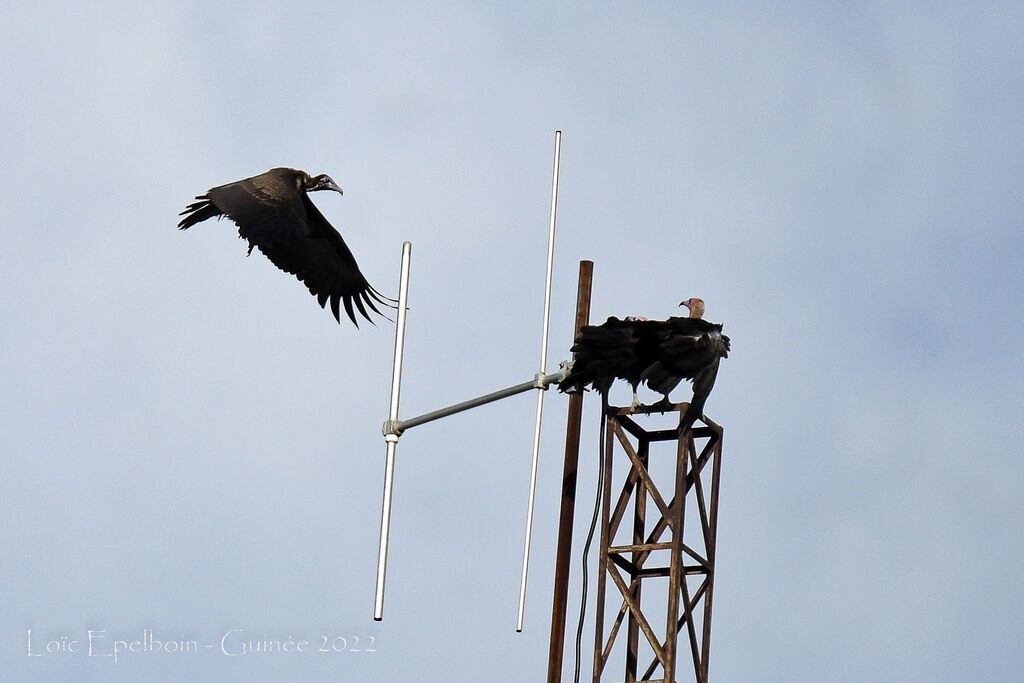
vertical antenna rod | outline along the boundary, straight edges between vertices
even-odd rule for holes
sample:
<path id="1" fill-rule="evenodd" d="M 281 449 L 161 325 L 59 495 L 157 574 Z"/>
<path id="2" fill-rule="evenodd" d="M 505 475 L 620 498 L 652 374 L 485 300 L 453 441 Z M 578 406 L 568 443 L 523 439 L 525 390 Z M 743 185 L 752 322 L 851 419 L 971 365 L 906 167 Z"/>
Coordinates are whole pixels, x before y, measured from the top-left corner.
<path id="1" fill-rule="evenodd" d="M 374 607 L 374 621 L 382 621 L 384 592 L 394 470 L 395 452 L 399 436 L 392 428 L 384 436 L 386 443 L 386 464 L 383 495 L 381 523 Z M 392 386 L 388 424 L 395 424 L 398 419 L 399 399 L 407 306 L 409 273 L 412 244 L 406 240 L 403 245 L 393 367 Z"/>
<path id="2" fill-rule="evenodd" d="M 553 258 L 560 156 L 560 145 L 561 131 L 555 131 L 555 142 L 547 256 L 540 366 L 537 378 L 542 381 L 546 374 L 546 363 L 548 336 Z M 538 387 L 534 441 L 528 502 L 528 508 L 516 631 L 521 633 L 523 626 L 525 601 L 536 484 L 538 464 L 544 389 Z"/>

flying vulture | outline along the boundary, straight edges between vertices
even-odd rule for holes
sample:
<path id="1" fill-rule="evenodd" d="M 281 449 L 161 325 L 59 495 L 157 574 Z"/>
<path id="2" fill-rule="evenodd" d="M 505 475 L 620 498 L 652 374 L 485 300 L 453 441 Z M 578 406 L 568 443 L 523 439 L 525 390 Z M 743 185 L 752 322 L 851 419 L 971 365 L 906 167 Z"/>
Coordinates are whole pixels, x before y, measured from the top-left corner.
<path id="1" fill-rule="evenodd" d="M 341 236 L 310 200 L 308 192 L 331 189 L 342 195 L 342 189 L 326 174 L 312 177 L 304 171 L 288 168 L 274 168 L 265 173 L 210 189 L 178 215 L 184 216 L 177 226 L 183 230 L 210 218 L 228 216 L 238 227 L 240 237 L 248 241 L 248 255 L 255 246 L 280 269 L 295 276 L 304 283 L 323 309 L 329 299 L 334 316 L 340 324 L 339 303 L 343 304 L 348 317 L 358 327 L 353 305 L 363 317 L 372 322 L 365 306 L 382 316 L 374 302 L 393 307 L 393 301 L 382 295 L 369 284 Z"/>
<path id="2" fill-rule="evenodd" d="M 580 391 L 588 385 L 605 395 L 616 378 L 626 380 L 633 388 L 633 408 L 638 408 L 637 387 L 642 381 L 651 389 L 664 395 L 663 403 L 668 404 L 668 394 L 684 379 L 692 380 L 694 389 L 693 397 L 682 421 L 685 430 L 702 416 L 704 405 L 713 387 L 721 358 L 727 357 L 730 346 L 730 339 L 722 333 L 722 325 L 703 320 L 704 302 L 697 297 L 680 303 L 690 309 L 689 317 L 673 317 L 660 321 L 629 317 L 623 320 L 611 316 L 601 325 L 583 327 L 572 348 L 574 359 L 569 375 L 558 384 L 562 391 Z"/>

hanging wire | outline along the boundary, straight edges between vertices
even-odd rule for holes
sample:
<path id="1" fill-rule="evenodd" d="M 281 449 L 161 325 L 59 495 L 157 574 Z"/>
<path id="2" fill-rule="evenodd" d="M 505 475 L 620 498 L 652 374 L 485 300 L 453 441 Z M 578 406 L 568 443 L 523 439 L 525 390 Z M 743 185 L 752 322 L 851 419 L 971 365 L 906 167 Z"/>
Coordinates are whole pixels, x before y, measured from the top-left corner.
<path id="1" fill-rule="evenodd" d="M 602 395 L 602 405 L 599 444 L 599 462 L 596 492 L 592 516 L 582 555 L 582 591 L 578 625 L 575 642 L 575 664 L 573 682 L 579 683 L 581 660 L 581 643 L 586 609 L 588 582 L 587 560 L 590 546 L 592 542 L 600 509 L 601 496 L 605 475 L 605 448 L 608 402 L 607 390 Z"/>

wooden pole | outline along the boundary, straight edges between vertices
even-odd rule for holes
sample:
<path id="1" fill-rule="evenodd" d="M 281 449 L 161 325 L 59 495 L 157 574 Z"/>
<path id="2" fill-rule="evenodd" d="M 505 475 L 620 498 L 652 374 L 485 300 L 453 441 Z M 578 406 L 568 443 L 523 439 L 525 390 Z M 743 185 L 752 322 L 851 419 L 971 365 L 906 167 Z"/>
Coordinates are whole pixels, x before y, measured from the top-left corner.
<path id="1" fill-rule="evenodd" d="M 578 463 L 582 417 L 583 393 L 570 393 L 569 400 L 561 503 L 557 544 L 551 630 L 549 652 L 548 683 L 559 683 L 561 678 L 565 636 L 565 626 L 568 592 L 568 581 L 570 566 Z M 593 267 L 593 261 L 580 261 L 579 280 L 574 339 L 579 335 L 581 328 L 589 323 Z"/>

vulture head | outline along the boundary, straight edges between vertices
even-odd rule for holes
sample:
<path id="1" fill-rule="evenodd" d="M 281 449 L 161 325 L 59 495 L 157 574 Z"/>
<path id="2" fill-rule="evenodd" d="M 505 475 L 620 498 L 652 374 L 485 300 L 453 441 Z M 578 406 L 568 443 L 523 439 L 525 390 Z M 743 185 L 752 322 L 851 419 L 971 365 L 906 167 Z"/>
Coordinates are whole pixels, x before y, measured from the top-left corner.
<path id="1" fill-rule="evenodd" d="M 681 306 L 686 306 L 689 310 L 689 318 L 702 318 L 705 308 L 704 300 L 694 297 L 678 304 Z"/>
<path id="2" fill-rule="evenodd" d="M 342 190 L 327 174 L 321 174 L 311 178 L 307 178 L 304 189 L 308 192 L 323 190 L 332 190 L 336 191 L 340 194 L 344 194 Z"/>

